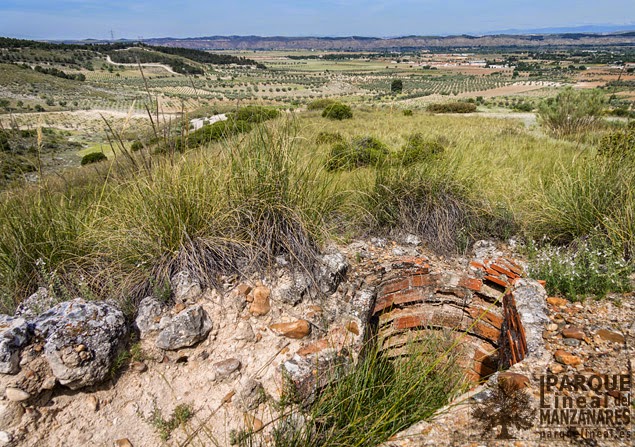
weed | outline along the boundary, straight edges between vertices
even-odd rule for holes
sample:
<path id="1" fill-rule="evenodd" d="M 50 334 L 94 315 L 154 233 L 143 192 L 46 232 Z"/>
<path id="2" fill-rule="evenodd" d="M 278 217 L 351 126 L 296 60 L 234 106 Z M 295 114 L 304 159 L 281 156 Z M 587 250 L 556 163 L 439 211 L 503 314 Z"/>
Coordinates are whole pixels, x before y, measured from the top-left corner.
<path id="1" fill-rule="evenodd" d="M 165 419 L 162 414 L 155 401 L 153 411 L 147 422 L 154 427 L 163 441 L 167 441 L 171 436 L 172 432 L 177 428 L 186 423 L 195 415 L 192 406 L 189 404 L 180 404 L 175 407 L 169 419 Z"/>
<path id="2" fill-rule="evenodd" d="M 559 247 L 548 244 L 538 244 L 531 242 L 526 246 L 529 259 L 529 273 L 532 277 L 546 280 L 548 293 L 552 295 L 562 295 L 573 301 L 590 296 L 601 298 L 612 292 L 624 293 L 630 291 L 632 287 L 628 277 L 635 269 L 634 265 L 629 263 L 610 245 L 592 240 L 579 240 L 566 247 Z"/>

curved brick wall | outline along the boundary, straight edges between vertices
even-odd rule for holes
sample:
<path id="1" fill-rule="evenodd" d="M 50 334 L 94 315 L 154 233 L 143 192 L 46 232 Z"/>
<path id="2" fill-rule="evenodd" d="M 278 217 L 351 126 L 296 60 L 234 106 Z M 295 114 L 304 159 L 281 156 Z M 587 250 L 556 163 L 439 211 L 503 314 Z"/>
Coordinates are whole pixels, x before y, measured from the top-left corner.
<path id="1" fill-rule="evenodd" d="M 384 275 L 377 289 L 377 296 L 372 314 L 381 349 L 389 356 L 394 357 L 403 354 L 405 344 L 415 336 L 421 336 L 430 331 L 449 330 L 464 353 L 460 364 L 472 381 L 480 381 L 498 370 L 522 360 L 526 352 L 526 343 L 521 321 L 515 308 L 514 298 L 509 290 L 513 282 L 523 274 L 521 268 L 511 260 L 501 258 L 470 263 L 469 269 L 463 272 L 436 270 L 424 258 L 404 258 L 394 263 L 392 270 Z"/>

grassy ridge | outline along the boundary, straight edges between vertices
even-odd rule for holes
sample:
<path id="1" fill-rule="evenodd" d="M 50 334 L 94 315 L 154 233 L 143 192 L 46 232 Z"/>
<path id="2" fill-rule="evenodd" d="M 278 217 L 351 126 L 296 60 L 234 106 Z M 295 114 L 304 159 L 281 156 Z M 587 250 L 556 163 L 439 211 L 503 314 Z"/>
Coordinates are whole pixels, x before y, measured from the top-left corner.
<path id="1" fill-rule="evenodd" d="M 418 233 L 431 248 L 445 252 L 464 250 L 475 237 L 504 237 L 519 233 L 531 238 L 546 236 L 553 242 L 568 243 L 582 237 L 600 238 L 621 254 L 631 255 L 635 233 L 632 185 L 635 173 L 633 163 L 598 162 L 596 147 L 534 134 L 515 121 L 480 117 L 405 116 L 399 111 L 356 110 L 353 119 L 335 122 L 321 118 L 318 110 L 295 117 L 282 117 L 266 125 L 256 125 L 250 133 L 232 136 L 199 149 L 153 158 L 151 166 L 125 157 L 71 173 L 62 180 L 53 178 L 33 188 L 6 192 L 0 197 L 0 283 L 4 310 L 9 310 L 39 285 L 50 285 L 50 275 L 56 274 L 58 293 L 114 297 L 131 304 L 182 268 L 190 269 L 205 285 L 215 285 L 219 274 L 266 266 L 277 254 L 287 254 L 299 266 L 309 267 L 323 239 L 403 231 Z M 328 130 L 349 141 L 372 136 L 387 146 L 389 162 L 345 171 L 326 171 L 330 148 L 319 136 Z M 400 151 L 414 133 L 429 141 L 444 141 L 444 153 L 403 164 L 398 163 Z"/>

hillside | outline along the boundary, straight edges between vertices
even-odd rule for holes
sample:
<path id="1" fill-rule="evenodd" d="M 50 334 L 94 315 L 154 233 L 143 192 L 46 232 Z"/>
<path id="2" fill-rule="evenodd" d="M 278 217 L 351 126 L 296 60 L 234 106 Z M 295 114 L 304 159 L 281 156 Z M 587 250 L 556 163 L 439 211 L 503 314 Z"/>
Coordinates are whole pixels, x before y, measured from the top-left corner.
<path id="1" fill-rule="evenodd" d="M 364 37 L 357 36 L 341 37 L 292 37 L 274 36 L 270 37 L 252 36 L 216 36 L 180 39 L 172 38 L 158 38 L 144 40 L 148 45 L 155 45 L 210 50 L 298 50 L 302 49 L 356 51 L 371 51 L 405 49 L 459 48 L 490 48 L 505 47 L 598 46 L 635 45 L 635 35 L 631 32 L 627 33 L 597 34 L 591 33 L 556 34 L 504 35 L 472 36 L 468 35 L 450 36 L 408 36 L 392 38 Z"/>

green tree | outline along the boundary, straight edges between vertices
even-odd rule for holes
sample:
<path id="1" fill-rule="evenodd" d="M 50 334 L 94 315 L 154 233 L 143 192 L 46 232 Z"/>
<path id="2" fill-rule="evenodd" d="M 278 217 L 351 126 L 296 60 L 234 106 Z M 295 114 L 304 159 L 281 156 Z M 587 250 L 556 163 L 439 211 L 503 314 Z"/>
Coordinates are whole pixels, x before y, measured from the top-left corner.
<path id="1" fill-rule="evenodd" d="M 400 93 L 403 91 L 403 81 L 400 79 L 396 79 L 392 81 L 391 86 L 391 93 L 395 94 Z"/>

